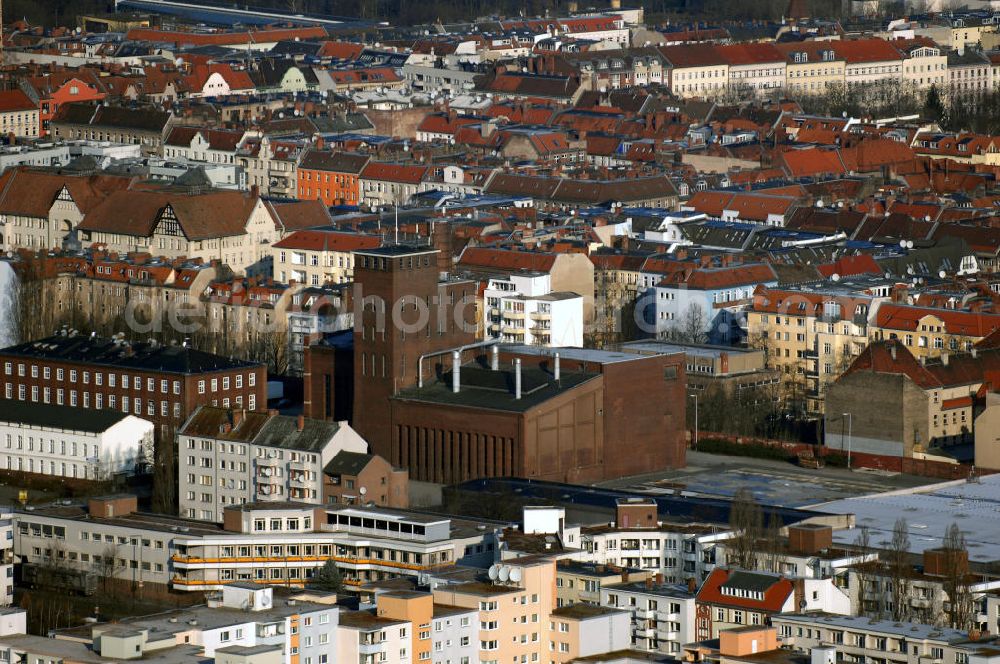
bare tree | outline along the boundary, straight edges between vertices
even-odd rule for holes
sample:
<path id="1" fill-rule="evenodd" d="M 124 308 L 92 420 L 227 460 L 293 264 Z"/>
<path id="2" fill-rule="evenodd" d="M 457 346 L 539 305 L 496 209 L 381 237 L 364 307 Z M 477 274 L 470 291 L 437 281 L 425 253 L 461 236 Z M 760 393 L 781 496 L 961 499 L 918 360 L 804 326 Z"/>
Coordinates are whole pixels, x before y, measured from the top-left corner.
<path id="1" fill-rule="evenodd" d="M 735 495 L 731 505 L 730 518 L 730 528 L 733 534 L 727 543 L 727 563 L 731 566 L 749 570 L 754 569 L 758 552 L 758 545 L 763 533 L 763 516 L 761 508 L 752 494 L 747 488 L 741 488 Z"/>
<path id="2" fill-rule="evenodd" d="M 910 542 L 908 532 L 908 525 L 905 519 L 899 518 L 894 525 L 892 542 L 888 554 L 889 575 L 891 579 L 892 589 L 892 617 L 895 622 L 906 622 L 911 620 L 911 613 L 909 599 L 910 585 L 913 569 L 910 563 Z"/>
<path id="3" fill-rule="evenodd" d="M 860 562 L 853 568 L 857 582 L 857 615 L 873 618 L 880 618 L 882 611 L 881 595 L 879 591 L 880 562 L 876 560 Z M 862 525 L 853 545 L 861 554 L 868 554 L 872 552 L 869 529 Z"/>
<path id="4" fill-rule="evenodd" d="M 967 629 L 971 627 L 974 613 L 969 581 L 968 552 L 964 536 L 957 524 L 953 522 L 946 531 L 942 547 L 944 556 L 943 565 L 944 578 L 943 589 L 947 597 L 945 610 L 950 626 L 956 629 Z"/>
<path id="5" fill-rule="evenodd" d="M 766 529 L 764 533 L 763 552 L 763 560 L 759 562 L 758 566 L 769 572 L 776 573 L 781 573 L 781 563 L 784 551 L 781 536 L 781 531 L 783 527 L 783 522 L 779 514 L 773 513 L 768 518 Z"/>

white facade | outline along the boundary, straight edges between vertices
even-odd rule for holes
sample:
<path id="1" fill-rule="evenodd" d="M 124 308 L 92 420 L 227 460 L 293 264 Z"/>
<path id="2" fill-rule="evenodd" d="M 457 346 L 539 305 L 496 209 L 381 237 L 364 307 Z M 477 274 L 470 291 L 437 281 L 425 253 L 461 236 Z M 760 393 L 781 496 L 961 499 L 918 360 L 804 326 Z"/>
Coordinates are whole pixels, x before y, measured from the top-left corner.
<path id="1" fill-rule="evenodd" d="M 96 480 L 106 479 L 115 474 L 135 472 L 137 462 L 149 458 L 152 448 L 154 424 L 134 416 L 96 410 L 93 421 L 90 413 L 78 414 L 75 409 L 35 404 L 19 403 L 12 407 L 0 409 L 0 469 L 72 478 Z"/>
<path id="2" fill-rule="evenodd" d="M 639 582 L 609 585 L 601 588 L 601 605 L 631 611 L 631 621 L 632 645 L 639 650 L 670 654 L 679 659 L 683 645 L 695 641 L 696 600 L 695 595 L 678 586 Z"/>
<path id="3" fill-rule="evenodd" d="M 551 292 L 551 275 L 543 273 L 526 273 L 491 279 L 484 292 L 485 310 L 484 330 L 488 337 L 500 336 L 504 342 L 553 347 L 583 347 L 583 299 L 581 295 L 569 292 Z"/>
<path id="4" fill-rule="evenodd" d="M 336 423 L 301 421 L 297 432 L 295 426 L 289 426 L 287 417 L 235 411 L 235 416 L 252 422 L 247 428 L 255 433 L 248 439 L 229 432 L 240 431 L 240 419 L 231 424 L 231 431 L 206 433 L 199 425 L 200 410 L 192 416 L 178 434 L 178 471 L 180 516 L 191 519 L 221 522 L 227 506 L 263 501 L 294 501 L 321 505 L 323 469 L 339 451 L 367 453 L 368 445 L 346 422 Z M 324 441 L 301 448 L 283 438 L 279 441 L 268 433 L 281 426 L 290 438 L 302 432 L 307 423 Z M 252 420 L 269 419 L 256 430 Z"/>
<path id="5" fill-rule="evenodd" d="M 680 583 L 692 577 L 702 581 L 716 567 L 716 548 L 718 544 L 731 536 L 728 532 L 713 533 L 711 527 L 693 526 L 672 526 L 666 524 L 656 529 L 641 529 L 629 530 L 605 527 L 583 528 L 581 533 L 583 553 L 577 558 L 582 562 L 635 568 L 662 574 L 666 583 Z"/>

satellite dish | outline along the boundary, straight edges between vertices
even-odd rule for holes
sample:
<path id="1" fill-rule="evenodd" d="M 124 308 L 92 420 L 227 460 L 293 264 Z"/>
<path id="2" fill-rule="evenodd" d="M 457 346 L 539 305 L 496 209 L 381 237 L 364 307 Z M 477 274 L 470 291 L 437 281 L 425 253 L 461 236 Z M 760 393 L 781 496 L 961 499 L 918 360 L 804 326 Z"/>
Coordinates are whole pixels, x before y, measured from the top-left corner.
<path id="1" fill-rule="evenodd" d="M 900 240 L 899 244 L 901 247 L 902 248 L 906 248 L 907 244 L 906 240 L 905 239 L 901 239 L 903 240 Z"/>
<path id="2" fill-rule="evenodd" d="M 939 273 L 939 277 L 942 279 L 946 278 L 946 271 L 944 270 L 940 270 Z"/>
<path id="3" fill-rule="evenodd" d="M 362 486 L 359 489 L 359 494 L 363 496 L 367 494 L 367 490 L 366 487 Z"/>
<path id="4" fill-rule="evenodd" d="M 493 581 L 497 581 L 499 574 L 499 565 L 491 565 L 488 571 L 488 577 Z"/>
<path id="5" fill-rule="evenodd" d="M 834 273 L 831 278 L 833 282 L 839 282 L 840 278 L 841 278 L 839 274 L 835 273 Z"/>
<path id="6" fill-rule="evenodd" d="M 510 581 L 515 583 L 519 582 L 522 578 L 522 572 L 521 568 L 511 567 L 510 570 L 509 577 Z"/>
<path id="7" fill-rule="evenodd" d="M 511 568 L 507 566 L 501 566 L 498 573 L 498 578 L 501 582 L 505 582 L 509 581 Z"/>

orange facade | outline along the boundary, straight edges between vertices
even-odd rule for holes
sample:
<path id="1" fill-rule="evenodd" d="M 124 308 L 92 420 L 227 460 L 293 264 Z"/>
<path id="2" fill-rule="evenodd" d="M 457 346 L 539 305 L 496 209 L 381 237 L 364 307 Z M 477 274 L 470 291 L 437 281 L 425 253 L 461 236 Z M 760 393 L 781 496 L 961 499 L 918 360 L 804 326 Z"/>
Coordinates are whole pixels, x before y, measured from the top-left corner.
<path id="1" fill-rule="evenodd" d="M 300 166 L 297 172 L 298 198 L 305 200 L 319 199 L 328 207 L 338 205 L 358 205 L 360 194 L 359 178 L 356 174 L 304 168 Z"/>
<path id="2" fill-rule="evenodd" d="M 50 95 L 40 98 L 39 131 L 39 136 L 47 136 L 50 121 L 56 114 L 62 104 L 74 102 L 97 101 L 103 100 L 106 95 L 80 79 L 75 78 L 68 80 L 58 87 L 52 90 Z"/>

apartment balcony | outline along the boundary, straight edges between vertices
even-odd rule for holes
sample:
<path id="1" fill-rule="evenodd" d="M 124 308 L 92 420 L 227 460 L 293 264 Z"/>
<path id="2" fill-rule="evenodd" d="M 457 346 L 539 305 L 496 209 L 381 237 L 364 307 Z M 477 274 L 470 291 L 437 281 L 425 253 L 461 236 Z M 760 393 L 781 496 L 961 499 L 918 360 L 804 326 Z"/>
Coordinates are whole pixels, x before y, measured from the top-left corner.
<path id="1" fill-rule="evenodd" d="M 633 628 L 633 633 L 635 637 L 642 638 L 655 638 L 656 632 L 655 628 L 650 627 L 646 626 L 637 626 Z"/>
<path id="2" fill-rule="evenodd" d="M 504 310 L 502 315 L 505 319 L 509 319 L 524 320 L 526 314 L 522 311 L 508 310 Z"/>
<path id="3" fill-rule="evenodd" d="M 547 321 L 551 320 L 551 312 L 536 311 L 530 314 L 530 319 L 538 321 Z"/>
<path id="4" fill-rule="evenodd" d="M 812 359 L 818 359 L 818 350 L 815 346 L 814 347 L 805 349 L 802 354 L 803 358 Z"/>
<path id="5" fill-rule="evenodd" d="M 523 336 L 525 333 L 525 329 L 523 324 L 512 324 L 506 321 L 502 327 L 501 330 L 503 334 L 519 336 Z"/>
<path id="6" fill-rule="evenodd" d="M 639 620 L 655 620 L 656 616 L 656 611 L 647 609 L 634 609 L 632 612 L 633 618 Z"/>
<path id="7" fill-rule="evenodd" d="M 359 654 L 364 655 L 375 655 L 384 651 L 384 641 L 378 640 L 373 640 L 369 641 L 363 640 L 358 645 Z"/>
<path id="8" fill-rule="evenodd" d="M 657 639 L 663 641 L 676 641 L 680 638 L 679 631 L 663 630 L 657 630 Z"/>
<path id="9" fill-rule="evenodd" d="M 928 598 L 912 597 L 910 601 L 911 606 L 915 608 L 930 608 L 932 604 L 932 599 Z"/>
<path id="10" fill-rule="evenodd" d="M 656 619 L 661 622 L 680 622 L 680 613 L 671 613 L 660 611 L 656 613 Z"/>
<path id="11" fill-rule="evenodd" d="M 256 464 L 258 468 L 262 467 L 266 467 L 273 468 L 279 466 L 279 461 L 277 458 L 269 457 L 258 457 L 256 460 Z"/>
<path id="12" fill-rule="evenodd" d="M 301 487 L 312 487 L 316 485 L 316 480 L 312 479 L 305 473 L 298 473 L 292 472 L 289 477 L 289 481 L 292 486 Z"/>

